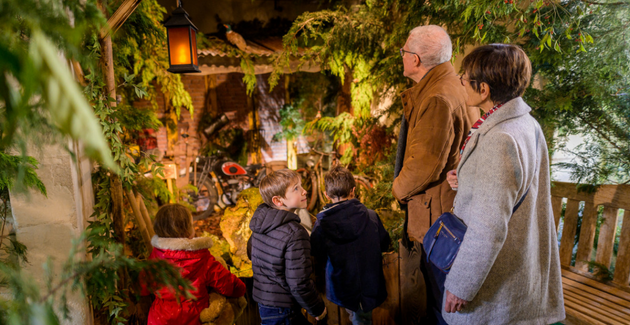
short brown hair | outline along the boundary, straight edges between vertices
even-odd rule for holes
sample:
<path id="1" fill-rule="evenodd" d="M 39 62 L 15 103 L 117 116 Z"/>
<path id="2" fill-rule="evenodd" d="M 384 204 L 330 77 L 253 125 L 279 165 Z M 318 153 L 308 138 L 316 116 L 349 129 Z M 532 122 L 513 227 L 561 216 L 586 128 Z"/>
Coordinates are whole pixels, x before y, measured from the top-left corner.
<path id="1" fill-rule="evenodd" d="M 159 209 L 155 217 L 154 224 L 154 230 L 156 235 L 165 238 L 187 238 L 194 233 L 194 230 L 192 222 L 192 216 L 190 210 L 181 204 L 166 204 Z"/>
<path id="2" fill-rule="evenodd" d="M 296 183 L 301 182 L 301 177 L 296 171 L 288 169 L 282 169 L 273 172 L 264 177 L 261 181 L 259 188 L 260 193 L 264 202 L 271 207 L 276 208 L 271 199 L 275 196 L 286 197 L 286 193 L 288 188 Z"/>
<path id="3" fill-rule="evenodd" d="M 336 166 L 326 173 L 324 178 L 326 194 L 332 198 L 344 198 L 348 197 L 352 193 L 352 189 L 356 187 L 356 182 L 351 172 L 347 169 L 341 166 Z"/>
<path id="4" fill-rule="evenodd" d="M 467 73 L 470 80 L 471 87 L 477 92 L 479 92 L 481 83 L 484 82 L 488 84 L 490 88 L 490 99 L 495 103 L 504 103 L 514 98 L 522 96 L 526 89 L 529 85 L 532 73 L 531 63 L 525 52 L 519 47 L 515 45 L 505 44 L 492 44 L 481 46 L 476 48 L 463 59 L 461 73 Z"/>

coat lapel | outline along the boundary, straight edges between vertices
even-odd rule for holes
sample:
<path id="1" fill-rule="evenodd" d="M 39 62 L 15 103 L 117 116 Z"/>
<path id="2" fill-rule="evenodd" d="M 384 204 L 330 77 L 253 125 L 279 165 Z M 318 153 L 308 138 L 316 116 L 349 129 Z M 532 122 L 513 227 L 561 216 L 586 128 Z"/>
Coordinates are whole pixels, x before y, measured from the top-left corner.
<path id="1" fill-rule="evenodd" d="M 479 137 L 479 133 L 475 132 L 471 137 L 471 138 L 467 144 L 459 163 L 457 167 L 457 173 L 459 176 L 459 172 L 461 168 L 470 155 L 473 151 L 477 143 Z"/>
<path id="2" fill-rule="evenodd" d="M 459 165 L 458 163 L 457 171 L 458 175 L 462 166 L 474 150 L 480 136 L 485 134 L 495 126 L 507 120 L 521 116 L 529 113 L 531 109 L 523 100 L 520 96 L 511 100 L 506 103 L 486 120 L 471 137 L 463 153 Z"/>

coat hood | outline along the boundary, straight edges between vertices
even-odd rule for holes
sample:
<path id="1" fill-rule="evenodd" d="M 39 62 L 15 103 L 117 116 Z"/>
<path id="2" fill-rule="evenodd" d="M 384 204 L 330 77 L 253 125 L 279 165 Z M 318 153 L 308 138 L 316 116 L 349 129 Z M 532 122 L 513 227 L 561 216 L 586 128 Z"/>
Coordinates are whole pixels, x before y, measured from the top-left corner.
<path id="1" fill-rule="evenodd" d="M 265 203 L 261 203 L 255 212 L 250 222 L 250 228 L 253 232 L 258 233 L 265 234 L 278 227 L 284 224 L 295 221 L 300 224 L 300 219 L 297 214 L 284 210 L 274 209 Z"/>
<path id="2" fill-rule="evenodd" d="M 319 226 L 327 237 L 331 238 L 334 242 L 339 243 L 350 242 L 355 240 L 361 235 L 369 221 L 369 213 L 367 208 L 357 199 L 352 199 L 334 204 L 329 204 L 325 206 L 324 210 L 317 215 L 317 223 L 315 227 Z"/>
<path id="3" fill-rule="evenodd" d="M 177 250 L 192 251 L 204 249 L 208 249 L 212 247 L 213 243 L 212 239 L 209 237 L 198 237 L 190 239 L 188 238 L 165 238 L 159 237 L 156 235 L 151 239 L 151 244 L 156 248 L 164 250 Z"/>
<path id="4" fill-rule="evenodd" d="M 178 266 L 195 268 L 199 267 L 204 263 L 201 263 L 202 259 L 210 254 L 208 249 L 212 246 L 213 242 L 211 238 L 207 237 L 200 237 L 191 239 L 185 238 L 164 238 L 156 236 L 153 237 L 151 242 L 154 248 L 154 254 L 158 257 L 172 261 Z"/>

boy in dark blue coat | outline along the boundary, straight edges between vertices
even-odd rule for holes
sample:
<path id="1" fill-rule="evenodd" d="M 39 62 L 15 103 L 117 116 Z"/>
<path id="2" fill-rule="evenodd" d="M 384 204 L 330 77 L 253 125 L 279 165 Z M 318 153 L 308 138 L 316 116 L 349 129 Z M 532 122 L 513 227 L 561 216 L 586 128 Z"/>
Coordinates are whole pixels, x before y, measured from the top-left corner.
<path id="1" fill-rule="evenodd" d="M 384 302 L 387 296 L 382 264 L 382 253 L 388 250 L 391 240 L 376 212 L 366 208 L 354 195 L 356 183 L 352 174 L 345 168 L 338 166 L 330 170 L 325 176 L 326 196 L 333 202 L 325 206 L 324 210 L 319 213 L 311 237 L 311 252 L 318 265 L 325 265 L 326 297 L 332 302 L 344 308 L 349 312 L 353 324 L 372 324 L 372 310 Z"/>

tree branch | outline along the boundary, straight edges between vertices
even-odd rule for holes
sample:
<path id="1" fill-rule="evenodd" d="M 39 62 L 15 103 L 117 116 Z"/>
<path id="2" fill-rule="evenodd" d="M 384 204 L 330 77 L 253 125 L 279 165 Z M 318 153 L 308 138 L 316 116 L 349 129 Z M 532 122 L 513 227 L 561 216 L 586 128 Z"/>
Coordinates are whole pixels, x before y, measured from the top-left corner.
<path id="1" fill-rule="evenodd" d="M 605 6 L 609 6 L 626 5 L 630 5 L 630 2 L 620 1 L 622 2 L 608 2 L 610 3 L 602 2 L 596 2 L 588 0 L 580 0 L 583 2 L 588 4 Z"/>

